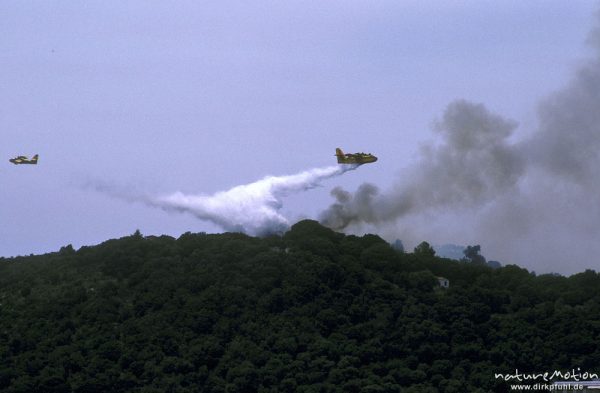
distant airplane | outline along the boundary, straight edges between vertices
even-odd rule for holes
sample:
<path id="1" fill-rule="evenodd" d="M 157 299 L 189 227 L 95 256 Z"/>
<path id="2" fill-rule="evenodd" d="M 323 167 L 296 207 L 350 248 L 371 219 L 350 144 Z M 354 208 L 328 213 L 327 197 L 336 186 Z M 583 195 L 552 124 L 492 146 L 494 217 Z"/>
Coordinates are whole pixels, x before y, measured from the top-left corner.
<path id="1" fill-rule="evenodd" d="M 10 162 L 16 165 L 19 164 L 37 164 L 38 160 L 38 154 L 37 154 L 32 157 L 32 159 L 29 159 L 25 156 L 19 156 L 8 160 Z"/>
<path id="2" fill-rule="evenodd" d="M 360 165 L 377 161 L 377 157 L 369 153 L 344 153 L 340 148 L 336 148 L 336 152 L 337 162 L 340 164 L 358 164 Z"/>

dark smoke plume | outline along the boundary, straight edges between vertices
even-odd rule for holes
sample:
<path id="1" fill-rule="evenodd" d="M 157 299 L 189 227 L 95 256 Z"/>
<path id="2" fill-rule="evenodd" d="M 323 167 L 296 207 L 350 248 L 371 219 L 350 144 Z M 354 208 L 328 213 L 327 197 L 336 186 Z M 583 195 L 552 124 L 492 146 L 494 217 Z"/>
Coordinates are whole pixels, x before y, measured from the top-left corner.
<path id="1" fill-rule="evenodd" d="M 468 220 L 472 234 L 500 255 L 511 259 L 516 255 L 523 260 L 535 259 L 544 263 L 543 270 L 565 270 L 564 259 L 590 260 L 590 256 L 600 254 L 600 243 L 596 240 L 600 232 L 600 204 L 598 197 L 600 190 L 600 22 L 587 39 L 594 49 L 594 57 L 580 65 L 566 86 L 540 101 L 537 110 L 537 126 L 526 139 L 514 144 L 509 139 L 518 124 L 491 112 L 482 105 L 460 100 L 450 103 L 434 129 L 440 136 L 439 144 L 426 146 L 416 164 L 404 170 L 401 177 L 394 180 L 390 188 L 382 191 L 372 184 L 362 184 L 354 193 L 336 187 L 332 192 L 335 202 L 320 215 L 321 222 L 333 228 L 340 229 L 367 224 L 384 227 L 388 224 L 433 213 L 445 215 L 464 209 L 471 211 Z M 464 225 L 459 229 L 466 233 L 469 229 Z"/>
<path id="2" fill-rule="evenodd" d="M 354 194 L 336 187 L 332 192 L 337 201 L 321 214 L 321 221 L 332 228 L 341 229 L 351 224 L 363 222 L 371 224 L 395 220 L 407 214 L 415 214 L 434 208 L 448 208 L 465 205 L 472 206 L 488 202 L 514 186 L 524 171 L 524 163 L 514 146 L 507 141 L 517 124 L 490 112 L 482 105 L 459 100 L 450 104 L 446 110 L 442 119 L 435 126 L 436 132 L 440 134 L 442 141 L 440 145 L 428 145 L 423 148 L 422 156 L 417 165 L 406 172 L 403 178 L 398 180 L 391 190 L 381 194 L 373 184 L 362 184 Z"/>

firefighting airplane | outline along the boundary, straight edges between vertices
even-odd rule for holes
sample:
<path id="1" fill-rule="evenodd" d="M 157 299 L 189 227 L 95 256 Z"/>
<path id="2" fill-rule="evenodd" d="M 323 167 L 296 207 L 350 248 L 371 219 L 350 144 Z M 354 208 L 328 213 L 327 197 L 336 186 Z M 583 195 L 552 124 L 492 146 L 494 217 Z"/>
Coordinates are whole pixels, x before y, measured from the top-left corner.
<path id="1" fill-rule="evenodd" d="M 377 157 L 369 153 L 344 153 L 340 148 L 336 148 L 336 154 L 338 164 L 358 164 L 360 165 L 370 163 L 377 161 Z"/>
<path id="2" fill-rule="evenodd" d="M 38 160 L 38 154 L 36 154 L 30 159 L 29 159 L 25 156 L 18 156 L 9 160 L 9 162 L 10 162 L 16 165 L 21 164 L 37 164 Z"/>

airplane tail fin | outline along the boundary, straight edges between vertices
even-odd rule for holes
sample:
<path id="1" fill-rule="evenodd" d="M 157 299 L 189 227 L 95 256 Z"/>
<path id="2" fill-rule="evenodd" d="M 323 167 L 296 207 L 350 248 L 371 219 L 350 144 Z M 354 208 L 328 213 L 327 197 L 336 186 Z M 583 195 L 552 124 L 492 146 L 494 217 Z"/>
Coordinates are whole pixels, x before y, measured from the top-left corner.
<path id="1" fill-rule="evenodd" d="M 344 154 L 342 150 L 340 148 L 336 148 L 336 154 L 335 154 L 337 158 L 338 163 L 343 163 Z"/>
<path id="2" fill-rule="evenodd" d="M 35 163 L 37 163 L 39 155 L 37 154 L 32 157 L 32 161 Z"/>

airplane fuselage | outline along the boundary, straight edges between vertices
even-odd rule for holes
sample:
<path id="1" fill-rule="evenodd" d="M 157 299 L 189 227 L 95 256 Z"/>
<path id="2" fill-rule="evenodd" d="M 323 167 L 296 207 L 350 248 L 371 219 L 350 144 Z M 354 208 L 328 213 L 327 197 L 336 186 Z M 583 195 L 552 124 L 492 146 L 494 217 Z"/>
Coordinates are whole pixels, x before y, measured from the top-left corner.
<path id="1" fill-rule="evenodd" d="M 8 160 L 10 162 L 16 165 L 23 164 L 30 164 L 34 165 L 37 164 L 38 159 L 38 155 L 37 154 L 31 159 L 29 159 L 25 156 L 19 156 Z"/>
<path id="2" fill-rule="evenodd" d="M 370 153 L 345 153 L 339 148 L 337 148 L 336 151 L 337 162 L 340 164 L 359 164 L 359 165 L 376 162 L 378 158 Z"/>

